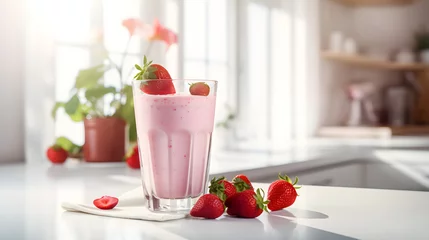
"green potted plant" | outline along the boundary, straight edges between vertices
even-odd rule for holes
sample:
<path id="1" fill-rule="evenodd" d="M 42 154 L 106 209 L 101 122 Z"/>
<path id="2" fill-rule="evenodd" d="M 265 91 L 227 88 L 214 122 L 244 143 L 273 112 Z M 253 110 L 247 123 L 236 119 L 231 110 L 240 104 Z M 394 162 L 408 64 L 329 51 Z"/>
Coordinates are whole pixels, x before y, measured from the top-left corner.
<path id="1" fill-rule="evenodd" d="M 163 26 L 155 19 L 153 27 L 143 23 L 137 19 L 125 19 L 122 24 L 129 31 L 129 39 L 122 57 L 122 62 L 118 65 L 107 56 L 101 64 L 85 69 L 80 70 L 77 75 L 75 83 L 71 91 L 71 96 L 69 100 L 65 102 L 56 102 L 52 110 L 52 115 L 54 119 L 58 110 L 62 107 L 66 114 L 75 122 L 84 122 L 85 138 L 85 142 L 82 149 L 84 160 L 91 162 L 99 162 L 122 161 L 126 151 L 126 141 L 133 143 L 137 141 L 136 126 L 134 112 L 134 106 L 131 82 L 130 71 L 125 71 L 123 64 L 126 56 L 127 56 L 131 38 L 136 35 L 147 37 L 149 43 L 146 53 L 148 53 L 153 41 L 162 41 L 166 43 L 168 47 L 177 42 L 177 38 L 175 34 Z M 110 71 L 117 71 L 120 88 L 106 85 L 103 81 L 104 74 Z M 108 101 L 110 109 L 106 110 L 104 104 Z M 72 150 L 76 152 L 76 147 Z M 109 101 L 107 96 L 110 96 Z"/>
<path id="2" fill-rule="evenodd" d="M 415 33 L 415 46 L 416 50 L 420 56 L 420 60 L 424 63 L 425 63 L 429 64 L 429 31 L 425 30 L 421 30 Z"/>

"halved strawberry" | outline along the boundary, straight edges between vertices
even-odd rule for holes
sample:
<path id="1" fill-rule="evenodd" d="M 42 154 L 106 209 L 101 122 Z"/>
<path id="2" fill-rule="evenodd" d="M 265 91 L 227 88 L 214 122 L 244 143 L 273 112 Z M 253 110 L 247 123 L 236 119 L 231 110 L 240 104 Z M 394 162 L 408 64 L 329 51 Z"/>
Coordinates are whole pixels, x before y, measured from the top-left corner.
<path id="1" fill-rule="evenodd" d="M 109 196 L 104 196 L 100 198 L 94 200 L 93 203 L 97 208 L 105 210 L 112 209 L 118 204 L 118 198 Z"/>
<path id="2" fill-rule="evenodd" d="M 202 82 L 192 83 L 189 89 L 191 95 L 195 95 L 208 96 L 210 92 L 210 88 L 206 83 Z"/>
<path id="3" fill-rule="evenodd" d="M 168 71 L 162 66 L 158 64 L 152 64 L 152 60 L 148 62 L 146 56 L 144 58 L 143 66 L 139 66 L 138 64 L 135 64 L 135 68 L 140 71 L 133 77 L 137 80 L 148 80 L 143 82 L 140 87 L 143 92 L 147 94 L 158 95 L 172 94 L 176 93 L 174 85 L 170 75 Z"/>

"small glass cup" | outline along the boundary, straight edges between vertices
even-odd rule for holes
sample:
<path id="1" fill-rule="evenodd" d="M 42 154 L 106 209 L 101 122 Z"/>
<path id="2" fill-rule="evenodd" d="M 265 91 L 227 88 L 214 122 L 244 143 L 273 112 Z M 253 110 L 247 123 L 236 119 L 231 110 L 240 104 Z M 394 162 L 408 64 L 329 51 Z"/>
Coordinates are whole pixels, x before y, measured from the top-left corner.
<path id="1" fill-rule="evenodd" d="M 149 210 L 156 212 L 165 212 L 188 213 L 197 199 L 207 191 L 211 141 L 214 124 L 217 85 L 217 81 L 209 80 L 171 80 L 157 79 L 155 80 L 133 80 L 133 89 L 134 103 L 142 179 L 143 190 L 148 203 Z M 207 96 L 190 94 L 190 86 L 196 83 L 204 83 L 211 89 Z M 162 92 L 166 90 L 163 95 L 156 95 L 157 92 Z M 171 88 L 174 84 L 173 93 L 171 95 Z M 166 87 L 166 83 L 171 85 Z"/>

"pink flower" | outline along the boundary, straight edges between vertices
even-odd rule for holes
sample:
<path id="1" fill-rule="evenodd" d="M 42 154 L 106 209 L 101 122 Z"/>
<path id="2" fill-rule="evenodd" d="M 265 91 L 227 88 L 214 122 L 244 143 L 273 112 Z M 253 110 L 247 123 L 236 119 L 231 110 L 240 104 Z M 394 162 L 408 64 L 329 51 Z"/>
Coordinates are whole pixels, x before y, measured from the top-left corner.
<path id="1" fill-rule="evenodd" d="M 137 33 L 142 33 L 145 27 L 145 24 L 141 21 L 138 19 L 134 18 L 130 18 L 122 21 L 122 25 L 127 29 L 131 37 Z"/>
<path id="2" fill-rule="evenodd" d="M 148 38 L 149 41 L 154 41 L 159 40 L 165 42 L 167 46 L 167 50 L 171 45 L 177 43 L 177 36 L 174 32 L 160 24 L 158 20 L 159 19 L 155 19 L 153 24 L 152 31 Z"/>
<path id="3" fill-rule="evenodd" d="M 173 44 L 177 43 L 177 35 L 172 31 L 159 23 L 158 19 L 154 20 L 153 26 L 144 23 L 138 19 L 134 18 L 131 18 L 123 20 L 122 25 L 129 31 L 130 37 L 134 35 L 139 35 L 140 37 L 144 37 L 148 39 L 148 41 L 161 41 L 167 44 L 167 50 Z"/>

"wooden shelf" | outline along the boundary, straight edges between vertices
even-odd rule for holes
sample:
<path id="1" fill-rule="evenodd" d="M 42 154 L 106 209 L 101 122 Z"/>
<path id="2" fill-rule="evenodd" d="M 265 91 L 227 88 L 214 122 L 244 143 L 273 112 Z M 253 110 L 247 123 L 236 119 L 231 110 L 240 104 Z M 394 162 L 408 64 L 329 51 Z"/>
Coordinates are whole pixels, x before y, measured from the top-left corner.
<path id="1" fill-rule="evenodd" d="M 352 65 L 363 67 L 381 69 L 387 70 L 402 71 L 421 71 L 427 69 L 429 69 L 429 65 L 418 63 L 407 64 L 403 63 L 398 63 L 390 61 L 385 61 L 374 59 L 368 57 L 356 55 L 351 55 L 339 53 L 325 52 L 321 52 L 321 56 L 326 59 L 346 63 Z"/>
<path id="2" fill-rule="evenodd" d="M 359 126 L 355 127 L 343 126 L 339 126 L 323 127 L 318 130 L 318 135 L 322 137 L 341 137 L 345 138 L 349 137 L 354 138 L 360 137 L 375 138 L 389 138 L 393 136 L 418 135 L 429 135 L 429 125 L 421 125 L 423 126 L 415 125 L 408 126 L 397 127 L 391 126 L 373 126 L 375 127 L 367 126 Z"/>
<path id="3" fill-rule="evenodd" d="M 333 0 L 347 6 L 358 7 L 377 6 L 382 6 L 401 5 L 406 5 L 414 3 L 417 0 Z"/>

